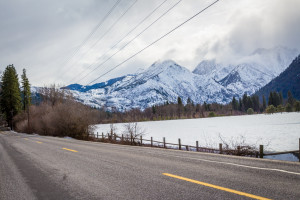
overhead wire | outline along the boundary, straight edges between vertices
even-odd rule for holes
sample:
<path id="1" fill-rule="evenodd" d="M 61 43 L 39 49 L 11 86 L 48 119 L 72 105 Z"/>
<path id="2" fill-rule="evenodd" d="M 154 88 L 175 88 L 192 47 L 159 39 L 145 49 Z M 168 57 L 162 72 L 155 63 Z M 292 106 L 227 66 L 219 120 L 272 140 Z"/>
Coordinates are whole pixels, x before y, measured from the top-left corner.
<path id="1" fill-rule="evenodd" d="M 97 39 L 95 43 L 94 42 L 92 46 L 90 46 L 90 47 L 86 52 L 81 55 L 82 58 L 84 56 L 89 52 L 104 38 L 114 27 L 124 16 L 137 2 L 139 0 L 135 0 L 122 14 L 106 31 L 106 32 L 103 33 L 100 38 Z M 79 60 L 78 60 L 72 64 L 76 64 Z"/>
<path id="2" fill-rule="evenodd" d="M 113 49 L 120 43 L 129 35 L 142 24 L 154 13 L 166 2 L 169 0 L 165 0 L 160 4 L 145 17 L 129 31 L 127 32 L 125 36 L 124 36 L 117 42 L 106 51 L 105 52 L 98 60 L 100 60 L 104 57 Z M 92 67 L 96 62 L 91 63 L 86 69 L 84 69 L 70 80 L 70 82 L 74 81 L 79 76 L 86 70 Z"/>
<path id="3" fill-rule="evenodd" d="M 179 28 L 197 16 L 202 13 L 209 8 L 216 4 L 216 3 L 221 0 L 217 0 L 207 6 L 203 9 L 198 12 L 186 20 L 169 31 L 142 49 L 132 55 L 120 63 L 115 66 L 111 69 L 103 74 L 99 76 L 95 79 L 87 84 L 88 85 L 92 84 L 93 83 L 97 80 L 101 78 L 112 71 L 133 58 L 147 49 L 161 40 Z"/>
<path id="4" fill-rule="evenodd" d="M 109 16 L 121 1 L 122 0 L 117 0 L 115 3 L 105 15 L 94 28 L 89 34 L 80 44 L 74 51 L 73 54 L 61 65 L 67 65 L 68 63 L 79 51 L 87 42 L 95 33 L 102 25 Z"/>
<path id="5" fill-rule="evenodd" d="M 87 77 L 89 75 L 104 64 L 113 57 L 121 51 L 126 47 L 133 41 L 141 35 L 153 25 L 163 17 L 174 8 L 183 0 L 180 0 L 178 1 L 167 10 L 155 20 L 149 25 L 140 32 L 128 42 L 117 51 L 109 57 L 104 61 L 97 66 L 91 71 L 83 77 L 80 79 L 78 80 L 80 81 Z"/>

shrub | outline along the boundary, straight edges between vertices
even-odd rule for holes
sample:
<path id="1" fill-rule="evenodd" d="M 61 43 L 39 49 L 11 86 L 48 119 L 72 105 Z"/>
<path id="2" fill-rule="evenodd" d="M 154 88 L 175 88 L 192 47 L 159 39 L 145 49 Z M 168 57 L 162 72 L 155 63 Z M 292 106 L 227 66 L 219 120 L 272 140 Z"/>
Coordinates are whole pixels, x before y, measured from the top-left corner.
<path id="1" fill-rule="evenodd" d="M 69 97 L 65 98 L 61 97 L 64 95 L 59 93 L 61 91 L 54 91 L 58 92 L 59 94 L 55 94 L 51 93 L 52 98 L 51 101 L 45 101 L 39 105 L 30 107 L 30 113 L 29 128 L 28 125 L 28 116 L 26 113 L 22 113 L 16 116 L 15 123 L 16 121 L 16 130 L 22 132 L 29 132 L 28 129 L 32 132 L 43 135 L 59 136 L 62 137 L 67 136 L 76 138 L 81 139 L 87 139 L 89 135 L 92 131 L 92 124 L 96 123 L 95 118 L 96 120 L 97 111 L 89 107 L 77 102 Z M 60 100 L 55 100 L 55 96 L 58 96 Z"/>
<path id="2" fill-rule="evenodd" d="M 253 114 L 254 112 L 255 111 L 251 108 L 248 108 L 247 113 L 249 115 Z"/>
<path id="3" fill-rule="evenodd" d="M 132 144 L 136 145 L 136 144 L 140 142 L 138 142 L 139 138 L 145 134 L 145 130 L 138 125 L 138 123 L 134 122 L 135 123 L 130 123 L 124 124 L 124 130 L 125 138 L 130 141 L 127 142 L 130 142 Z"/>
<path id="4" fill-rule="evenodd" d="M 285 108 L 286 112 L 292 112 L 293 110 L 292 105 L 288 103 L 287 103 Z"/>
<path id="5" fill-rule="evenodd" d="M 270 114 L 272 114 L 276 112 L 276 108 L 272 105 L 270 105 L 266 108 L 266 112 Z"/>
<path id="6" fill-rule="evenodd" d="M 285 109 L 282 105 L 278 105 L 277 108 L 277 112 L 284 112 L 285 110 Z"/>
<path id="7" fill-rule="evenodd" d="M 294 105 L 296 113 L 297 112 L 299 112 L 300 110 L 300 101 L 296 101 Z"/>
<path id="8" fill-rule="evenodd" d="M 208 116 L 209 117 L 216 117 L 216 116 L 215 112 L 210 112 Z"/>

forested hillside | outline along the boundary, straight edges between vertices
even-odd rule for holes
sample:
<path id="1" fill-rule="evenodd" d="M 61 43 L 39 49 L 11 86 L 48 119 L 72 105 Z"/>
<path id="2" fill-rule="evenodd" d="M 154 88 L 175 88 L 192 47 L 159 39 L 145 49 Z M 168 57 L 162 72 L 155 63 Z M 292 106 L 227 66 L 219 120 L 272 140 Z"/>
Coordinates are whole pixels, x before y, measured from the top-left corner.
<path id="1" fill-rule="evenodd" d="M 283 99 L 287 99 L 288 90 L 289 92 L 290 90 L 295 99 L 300 99 L 300 54 L 299 56 L 295 58 L 288 68 L 284 71 L 277 77 L 275 78 L 265 86 L 260 89 L 256 94 L 261 97 L 264 95 L 267 99 L 271 91 L 281 92 L 283 95 Z"/>

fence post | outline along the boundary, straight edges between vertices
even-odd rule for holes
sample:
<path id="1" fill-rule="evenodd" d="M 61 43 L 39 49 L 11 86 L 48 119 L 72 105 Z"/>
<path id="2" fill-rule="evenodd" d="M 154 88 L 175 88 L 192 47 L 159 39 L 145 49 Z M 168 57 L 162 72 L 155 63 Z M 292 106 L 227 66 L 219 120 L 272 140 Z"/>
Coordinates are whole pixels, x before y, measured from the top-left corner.
<path id="1" fill-rule="evenodd" d="M 140 146 L 142 146 L 142 134 L 140 137 Z"/>
<path id="2" fill-rule="evenodd" d="M 166 148 L 165 136 L 164 138 L 163 136 L 163 147 Z"/>
<path id="3" fill-rule="evenodd" d="M 260 145 L 259 152 L 259 157 L 262 158 L 263 158 L 264 155 L 263 150 L 263 145 Z"/>
<path id="4" fill-rule="evenodd" d="M 104 133 L 102 131 L 102 141 L 104 141 Z"/>
<path id="5" fill-rule="evenodd" d="M 117 140 L 117 136 L 115 132 L 114 134 L 114 140 L 116 143 Z"/>
<path id="6" fill-rule="evenodd" d="M 179 150 L 181 150 L 181 139 L 179 138 L 178 140 Z"/>
<path id="7" fill-rule="evenodd" d="M 219 143 L 219 149 L 221 155 L 223 152 L 222 147 L 222 143 Z"/>
<path id="8" fill-rule="evenodd" d="M 198 153 L 199 149 L 199 143 L 200 142 L 196 141 L 196 150 Z"/>
<path id="9" fill-rule="evenodd" d="M 151 147 L 153 147 L 153 137 L 151 137 Z"/>
<path id="10" fill-rule="evenodd" d="M 300 163 L 300 137 L 299 139 L 299 150 L 298 155 L 299 161 Z"/>
<path id="11" fill-rule="evenodd" d="M 186 145 L 186 150 L 189 151 L 189 147 L 190 146 Z"/>
<path id="12" fill-rule="evenodd" d="M 97 140 L 98 138 L 98 131 L 97 133 Z"/>
<path id="13" fill-rule="evenodd" d="M 240 146 L 237 146 L 237 154 L 239 157 L 240 153 Z"/>
<path id="14" fill-rule="evenodd" d="M 123 133 L 121 137 L 121 142 L 124 142 L 124 138 Z"/>

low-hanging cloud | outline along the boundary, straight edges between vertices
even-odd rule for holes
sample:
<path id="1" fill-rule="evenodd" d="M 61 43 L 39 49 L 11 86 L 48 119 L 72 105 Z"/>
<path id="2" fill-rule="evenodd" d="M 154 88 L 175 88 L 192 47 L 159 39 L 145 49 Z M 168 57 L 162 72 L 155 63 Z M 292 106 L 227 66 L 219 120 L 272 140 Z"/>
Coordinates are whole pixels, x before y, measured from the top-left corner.
<path id="1" fill-rule="evenodd" d="M 218 62 L 234 63 L 235 60 L 239 58 L 250 54 L 259 48 L 272 48 L 276 46 L 285 46 L 289 48 L 300 48 L 300 21 L 300 14 L 299 10 L 300 6 L 300 1 L 294 0 L 283 1 L 277 0 L 270 3 L 270 6 L 266 6 L 262 9 L 258 11 L 254 10 L 246 13 L 247 9 L 240 10 L 233 13 L 228 22 L 228 26 L 226 31 L 218 35 L 218 39 L 208 41 L 205 46 L 205 50 L 203 53 L 203 49 L 198 49 L 198 53 L 206 54 L 203 57 L 212 58 L 216 58 Z"/>

